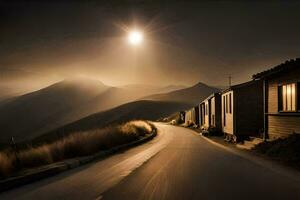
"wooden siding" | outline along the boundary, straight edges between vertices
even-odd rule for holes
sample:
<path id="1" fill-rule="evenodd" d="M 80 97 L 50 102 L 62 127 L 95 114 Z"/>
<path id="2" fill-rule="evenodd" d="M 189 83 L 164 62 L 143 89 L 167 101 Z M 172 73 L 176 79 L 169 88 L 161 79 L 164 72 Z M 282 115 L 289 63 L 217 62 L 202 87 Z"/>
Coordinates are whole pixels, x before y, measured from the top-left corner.
<path id="1" fill-rule="evenodd" d="M 285 137 L 294 132 L 300 132 L 300 116 L 292 115 L 285 115 L 285 113 L 280 113 L 278 109 L 278 86 L 282 84 L 290 83 L 295 82 L 300 82 L 300 68 L 287 72 L 278 74 L 266 80 L 267 86 L 267 98 L 266 121 L 267 135 L 270 139 L 274 139 L 280 137 Z"/>
<path id="2" fill-rule="evenodd" d="M 300 133 L 300 116 L 287 116 L 273 115 L 269 115 L 268 118 L 268 125 L 269 135 L 270 139 L 275 139 L 281 137 L 285 137 L 294 132 L 299 133 Z"/>
<path id="3" fill-rule="evenodd" d="M 211 106 L 211 110 L 210 115 L 211 120 L 210 127 L 217 128 L 218 131 L 221 131 L 222 126 L 221 121 L 221 98 L 220 94 L 215 94 L 215 96 L 211 98 L 211 103 L 210 101 Z"/>
<path id="4" fill-rule="evenodd" d="M 204 119 L 203 128 L 208 129 L 209 127 L 209 123 L 210 119 L 209 121 L 210 107 L 209 100 L 205 100 L 204 102 L 205 108 L 205 112 Z"/>
<path id="5" fill-rule="evenodd" d="M 185 125 L 190 125 L 192 121 L 192 111 L 190 110 L 188 111 L 186 111 L 185 116 Z"/>
<path id="6" fill-rule="evenodd" d="M 191 113 L 191 120 L 195 125 L 196 117 L 194 107 L 191 111 L 192 115 Z"/>
<path id="7" fill-rule="evenodd" d="M 270 81 L 272 82 L 269 82 L 268 89 L 268 112 L 272 112 L 273 113 L 278 112 L 278 83 L 274 81 Z"/>

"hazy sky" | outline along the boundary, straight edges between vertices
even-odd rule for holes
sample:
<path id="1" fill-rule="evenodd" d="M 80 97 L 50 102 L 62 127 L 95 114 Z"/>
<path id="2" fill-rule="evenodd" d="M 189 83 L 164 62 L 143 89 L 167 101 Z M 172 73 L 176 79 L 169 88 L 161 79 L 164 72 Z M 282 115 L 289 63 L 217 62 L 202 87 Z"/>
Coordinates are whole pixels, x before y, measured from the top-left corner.
<path id="1" fill-rule="evenodd" d="M 107 84 L 117 85 L 135 83 L 162 84 L 181 84 L 190 85 L 200 81 L 213 85 L 226 85 L 228 81 L 228 76 L 232 75 L 234 83 L 249 80 L 251 75 L 291 58 L 300 57 L 300 4 L 295 1 L 268 1 L 264 2 L 258 1 L 228 2 L 218 1 L 212 2 L 182 1 L 134 0 L 88 1 L 84 3 L 77 1 L 53 1 L 27 1 L 27 3 L 20 1 L 0 1 L 0 74 L 1 82 L 20 80 L 25 83 L 49 82 L 76 75 L 82 75 L 96 78 Z M 127 34 L 125 28 L 130 30 L 135 27 L 144 32 L 145 39 L 142 45 L 135 47 L 129 45 L 126 39 Z"/>

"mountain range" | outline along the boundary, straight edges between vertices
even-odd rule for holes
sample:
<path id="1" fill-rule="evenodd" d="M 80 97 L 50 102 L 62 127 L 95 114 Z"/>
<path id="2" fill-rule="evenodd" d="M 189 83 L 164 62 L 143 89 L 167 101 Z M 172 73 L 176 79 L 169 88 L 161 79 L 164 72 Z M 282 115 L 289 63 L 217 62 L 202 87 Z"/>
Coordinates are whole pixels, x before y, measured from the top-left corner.
<path id="1" fill-rule="evenodd" d="M 162 117 L 170 115 L 180 110 L 184 110 L 192 106 L 189 104 L 176 102 L 156 101 L 138 100 L 140 101 L 135 101 L 121 105 L 112 109 L 94 114 L 91 115 L 51 131 L 38 137 L 33 140 L 37 142 L 51 141 L 66 135 L 70 133 L 79 132 L 92 129 L 104 127 L 116 123 L 120 123 L 125 122 L 131 120 L 150 120 L 154 121 Z"/>
<path id="2" fill-rule="evenodd" d="M 159 101 L 178 102 L 182 102 L 190 104 L 197 104 L 203 100 L 212 93 L 220 91 L 220 89 L 218 88 L 212 87 L 200 82 L 191 87 L 185 88 L 182 89 L 169 92 L 160 94 L 156 94 L 145 97 L 142 99 L 148 100 Z"/>
<path id="3" fill-rule="evenodd" d="M 72 79 L 59 82 L 37 91 L 13 98 L 0 103 L 0 127 L 1 133 L 0 138 L 0 142 L 5 143 L 13 136 L 16 141 L 20 141 L 29 140 L 58 129 L 68 124 L 77 122 L 81 124 L 80 119 L 88 120 L 94 119 L 87 116 L 99 113 L 99 121 L 96 125 L 101 126 L 116 121 L 125 121 L 122 119 L 136 119 L 140 118 L 153 120 L 172 113 L 179 110 L 185 109 L 194 104 L 198 103 L 212 92 L 216 92 L 217 88 L 212 88 L 204 84 L 199 83 L 194 86 L 187 88 L 183 86 L 175 86 L 159 87 L 143 85 L 129 85 L 121 87 L 114 87 L 108 86 L 96 80 L 78 79 Z M 160 94 L 148 95 L 154 93 Z"/>

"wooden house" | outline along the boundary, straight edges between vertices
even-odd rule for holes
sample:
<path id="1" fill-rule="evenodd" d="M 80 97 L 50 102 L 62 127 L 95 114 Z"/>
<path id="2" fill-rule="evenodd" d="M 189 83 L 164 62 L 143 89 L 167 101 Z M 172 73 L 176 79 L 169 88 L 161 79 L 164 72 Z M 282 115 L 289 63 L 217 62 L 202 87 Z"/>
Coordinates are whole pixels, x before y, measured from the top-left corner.
<path id="1" fill-rule="evenodd" d="M 202 102 L 201 102 L 199 106 L 200 108 L 200 115 L 202 120 L 200 120 L 200 125 L 202 129 L 206 130 L 211 129 L 215 129 L 216 131 L 220 131 L 222 126 L 221 125 L 221 96 L 219 93 L 215 93 L 211 95 Z"/>
<path id="2" fill-rule="evenodd" d="M 201 129 L 205 129 L 204 130 L 208 129 L 209 125 L 209 119 L 208 115 L 209 109 L 209 102 L 205 100 L 203 101 L 199 104 L 200 111 L 199 115 L 200 113 L 200 119 L 201 119 L 199 124 L 200 124 Z"/>
<path id="3" fill-rule="evenodd" d="M 199 116 L 200 118 L 199 113 L 199 108 L 200 107 L 196 106 L 192 108 L 192 121 L 195 125 L 199 125 Z"/>
<path id="4" fill-rule="evenodd" d="M 264 90 L 264 133 L 265 138 L 274 139 L 281 137 L 285 137 L 293 133 L 300 133 L 300 57 L 295 60 L 291 60 L 284 63 L 275 67 L 252 76 L 256 80 L 258 79 L 263 80 Z"/>
<path id="5" fill-rule="evenodd" d="M 263 82 L 259 80 L 254 80 L 245 83 L 233 86 L 222 92 L 221 99 L 222 104 L 221 109 L 222 117 L 222 130 L 228 139 L 236 141 L 240 139 L 246 138 L 250 136 L 260 136 L 263 130 Z"/>
<path id="6" fill-rule="evenodd" d="M 189 125 L 193 124 L 195 125 L 199 125 L 199 108 L 200 107 L 196 106 L 194 107 L 189 110 L 185 112 L 185 125 L 189 126 Z"/>
<path id="7" fill-rule="evenodd" d="M 188 126 L 192 123 L 192 110 L 189 110 L 185 112 L 185 125 Z"/>

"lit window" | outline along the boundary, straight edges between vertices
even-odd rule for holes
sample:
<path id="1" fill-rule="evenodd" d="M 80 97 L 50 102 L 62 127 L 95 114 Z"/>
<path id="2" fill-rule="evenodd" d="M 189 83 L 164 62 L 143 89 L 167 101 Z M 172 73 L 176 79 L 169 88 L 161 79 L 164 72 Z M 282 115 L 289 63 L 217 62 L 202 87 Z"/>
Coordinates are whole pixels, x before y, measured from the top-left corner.
<path id="1" fill-rule="evenodd" d="M 296 111 L 296 83 L 290 83 L 292 84 L 288 84 L 282 85 L 281 90 L 281 99 L 282 101 L 280 106 L 280 110 L 283 111 Z"/>

